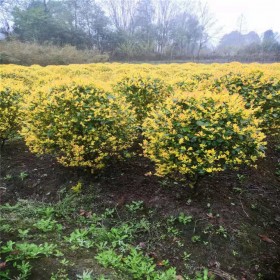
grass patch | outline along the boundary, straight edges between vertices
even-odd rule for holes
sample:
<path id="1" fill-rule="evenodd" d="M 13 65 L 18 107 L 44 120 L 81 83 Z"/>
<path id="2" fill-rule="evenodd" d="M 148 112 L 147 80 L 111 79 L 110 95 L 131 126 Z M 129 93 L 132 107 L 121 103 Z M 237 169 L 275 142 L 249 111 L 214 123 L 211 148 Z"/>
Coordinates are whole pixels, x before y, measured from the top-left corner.
<path id="1" fill-rule="evenodd" d="M 1 245 L 2 265 L 0 276 L 4 279 L 12 279 L 12 277 L 19 277 L 16 279 L 33 279 L 43 265 L 51 260 L 56 271 L 52 270 L 49 279 L 139 279 L 172 280 L 180 276 L 180 279 L 209 279 L 207 278 L 199 278 L 199 274 L 189 270 L 187 265 L 183 275 L 178 275 L 176 267 L 171 265 L 169 261 L 154 252 L 159 242 L 177 238 L 178 240 L 175 246 L 179 248 L 186 245 L 179 241 L 182 231 L 180 227 L 192 223 L 192 218 L 182 213 L 177 217 L 170 217 L 159 222 L 155 222 L 155 210 L 146 207 L 143 201 L 133 201 L 120 209 L 116 208 L 107 208 L 103 211 L 98 212 L 98 209 L 90 209 L 88 202 L 94 200 L 95 194 L 90 196 L 79 194 L 66 194 L 62 200 L 57 203 L 50 204 L 27 200 L 21 200 L 15 205 L 4 204 L 1 208 L 1 233 L 3 237 Z M 82 263 L 83 270 L 79 272 L 81 264 L 78 260 L 79 256 L 90 256 L 91 263 Z M 189 261 L 190 255 L 184 254 L 184 262 Z M 84 208 L 79 210 L 78 205 Z"/>

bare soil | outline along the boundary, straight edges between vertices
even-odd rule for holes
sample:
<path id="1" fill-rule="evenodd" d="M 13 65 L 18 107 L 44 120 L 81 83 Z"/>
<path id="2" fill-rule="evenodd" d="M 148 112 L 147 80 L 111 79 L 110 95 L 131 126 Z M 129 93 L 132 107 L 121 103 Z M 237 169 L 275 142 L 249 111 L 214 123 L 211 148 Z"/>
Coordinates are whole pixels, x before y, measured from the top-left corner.
<path id="1" fill-rule="evenodd" d="M 92 187 L 99 191 L 95 201 L 100 208 L 117 207 L 121 213 L 123 206 L 132 201 L 144 201 L 146 209 L 155 209 L 156 213 L 155 219 L 163 219 L 172 215 L 177 216 L 182 212 L 193 216 L 195 220 L 194 226 L 182 226 L 183 235 L 182 239 L 188 242 L 188 248 L 194 267 L 205 266 L 211 269 L 222 279 L 229 279 L 230 275 L 240 279 L 258 279 L 258 275 L 262 274 L 264 279 L 280 279 L 280 181 L 276 171 L 279 169 L 280 151 L 275 149 L 275 139 L 270 141 L 267 157 L 259 161 L 257 169 L 245 167 L 238 171 L 229 171 L 202 178 L 199 182 L 195 191 L 191 190 L 187 185 L 150 175 L 154 170 L 153 164 L 148 160 L 140 156 L 132 158 L 125 162 L 112 161 L 110 166 L 98 174 L 92 174 L 86 171 L 66 168 L 60 165 L 51 156 L 37 156 L 29 152 L 23 141 L 9 141 L 1 152 L 0 165 L 0 203 L 15 203 L 19 199 L 29 199 L 55 203 L 60 200 L 61 190 L 67 190 L 82 180 L 84 186 L 93 186 L 83 189 L 84 193 L 90 192 Z M 171 237 L 166 243 L 155 242 L 153 248 L 148 249 L 160 259 L 168 259 L 172 265 L 176 266 L 179 274 L 184 268 L 184 264 L 178 256 L 182 253 L 176 245 L 179 241 Z M 219 235 L 221 227 L 227 231 L 227 237 L 222 239 Z M 195 243 L 190 240 L 195 235 L 200 236 L 202 242 Z M 145 236 L 139 235 L 139 242 L 144 242 Z"/>

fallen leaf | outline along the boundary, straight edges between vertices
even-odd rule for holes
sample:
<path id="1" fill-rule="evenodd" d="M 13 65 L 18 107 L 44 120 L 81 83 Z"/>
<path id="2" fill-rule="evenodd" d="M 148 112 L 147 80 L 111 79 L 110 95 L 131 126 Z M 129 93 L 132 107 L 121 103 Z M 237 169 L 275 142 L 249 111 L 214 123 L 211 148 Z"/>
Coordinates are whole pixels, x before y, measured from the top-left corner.
<path id="1" fill-rule="evenodd" d="M 6 267 L 6 262 L 1 262 L 0 265 L 0 269 L 2 269 Z"/>
<path id="2" fill-rule="evenodd" d="M 152 176 L 153 175 L 151 171 L 144 174 L 146 176 Z"/>
<path id="3" fill-rule="evenodd" d="M 160 262 L 157 262 L 157 266 L 164 266 L 163 262 L 162 261 L 158 261 Z"/>
<path id="4" fill-rule="evenodd" d="M 180 275 L 176 275 L 176 280 L 184 280 L 184 278 Z"/>
<path id="5" fill-rule="evenodd" d="M 144 242 L 140 242 L 139 245 L 139 247 L 143 249 L 146 248 L 146 243 Z"/>
<path id="6" fill-rule="evenodd" d="M 82 209 L 80 209 L 79 215 L 82 216 L 87 217 L 85 218 L 90 218 L 92 215 L 92 211 L 86 211 Z"/>
<path id="7" fill-rule="evenodd" d="M 273 240 L 268 237 L 269 236 L 259 234 L 259 238 L 260 237 L 262 241 L 264 241 L 268 243 L 275 243 L 276 244 Z"/>
<path id="8" fill-rule="evenodd" d="M 210 214 L 206 214 L 208 218 L 213 219 L 214 217 L 212 213 L 208 213 Z"/>

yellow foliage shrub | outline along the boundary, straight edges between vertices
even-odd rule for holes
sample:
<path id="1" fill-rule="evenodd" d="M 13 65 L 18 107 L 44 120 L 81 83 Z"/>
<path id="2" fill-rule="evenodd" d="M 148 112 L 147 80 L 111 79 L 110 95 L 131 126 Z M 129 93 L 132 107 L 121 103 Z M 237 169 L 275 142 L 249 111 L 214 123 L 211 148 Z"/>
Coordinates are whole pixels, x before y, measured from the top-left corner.
<path id="1" fill-rule="evenodd" d="M 166 84 L 163 80 L 149 76 L 133 76 L 131 77 L 127 76 L 117 83 L 114 88 L 118 93 L 123 94 L 126 98 L 127 102 L 131 103 L 136 110 L 138 120 L 141 124 L 149 111 L 157 104 L 163 101 L 173 91 L 170 85 Z"/>
<path id="2" fill-rule="evenodd" d="M 252 165 L 259 157 L 264 157 L 265 135 L 260 131 L 259 126 L 260 121 L 255 117 L 253 109 L 245 109 L 245 103 L 240 95 L 230 95 L 227 91 L 220 94 L 215 94 L 209 92 L 179 93 L 174 96 L 169 98 L 161 105 L 151 111 L 143 125 L 143 134 L 145 138 L 143 145 L 144 155 L 155 162 L 157 175 L 162 176 L 169 175 L 177 177 L 177 175 L 186 175 L 193 179 L 195 176 L 224 170 L 228 168 L 235 168 L 242 164 Z"/>
<path id="3" fill-rule="evenodd" d="M 246 102 L 246 107 L 256 109 L 256 116 L 263 119 L 264 121 L 262 125 L 265 129 L 280 129 L 280 79 L 275 77 L 266 75 L 261 71 L 248 71 L 250 72 L 238 73 L 229 73 L 215 80 L 213 86 L 213 90 L 217 90 L 224 87 L 232 94 L 237 93 L 243 96 L 243 97 Z"/>
<path id="4" fill-rule="evenodd" d="M 233 150 L 226 158 L 215 161 L 211 169 L 211 161 L 204 165 L 200 163 L 201 159 L 197 159 L 186 152 L 187 158 L 194 164 L 184 163 L 184 147 L 179 157 L 176 153 L 172 156 L 173 166 L 165 165 L 170 169 L 170 173 L 175 172 L 187 174 L 206 173 L 220 170 L 243 163 L 249 164 L 250 159 L 249 152 L 253 154 L 252 163 L 261 153 L 249 151 L 255 140 L 253 129 L 260 138 L 259 127 L 266 133 L 280 132 L 280 64 L 243 64 L 239 63 L 217 64 L 144 64 L 100 63 L 60 66 L 50 65 L 46 67 L 35 65 L 28 67 L 13 65 L 0 65 L 1 86 L 0 115 L 0 136 L 2 140 L 13 137 L 20 128 L 22 119 L 24 123 L 23 134 L 30 148 L 33 152 L 54 154 L 62 164 L 73 166 L 86 166 L 95 169 L 103 166 L 108 158 L 120 154 L 128 148 L 135 138 L 135 126 L 141 126 L 148 114 L 158 112 L 158 124 L 150 123 L 153 126 L 162 126 L 160 116 L 167 114 L 176 120 L 176 114 L 182 117 L 180 106 L 170 98 L 174 90 L 188 104 L 192 104 L 193 108 L 185 107 L 190 121 L 192 113 L 197 121 L 209 118 L 209 124 L 216 112 L 197 116 L 197 108 L 204 108 L 208 113 L 209 108 L 203 107 L 200 96 L 207 95 L 207 106 L 215 108 L 220 106 L 215 93 L 219 94 L 222 101 L 228 94 L 223 91 L 228 90 L 232 97 L 225 101 L 228 106 L 228 113 L 235 116 L 237 126 L 246 131 L 247 119 L 253 131 L 245 135 L 233 134 L 234 141 L 244 137 L 244 145 L 240 148 L 248 157 L 237 154 L 235 162 Z M 224 132 L 223 137 L 215 134 L 224 147 L 234 147 L 232 138 Z M 231 128 L 221 120 L 219 129 L 213 122 L 216 131 L 226 131 Z M 157 136 L 158 142 L 157 147 L 168 146 L 161 137 Z M 150 115 L 144 133 L 151 131 L 147 126 L 154 117 Z M 187 146 L 198 149 L 196 140 Z M 254 135 L 251 142 L 247 143 L 248 135 Z M 244 110 L 240 114 L 240 120 L 237 116 L 238 108 Z M 164 130 L 171 129 L 169 119 Z M 239 107 L 234 107 L 231 100 L 235 100 Z M 212 148 L 211 135 L 207 144 Z M 97 118 L 104 121 L 98 126 Z M 171 152 L 171 148 L 166 148 L 166 153 Z M 213 105 L 209 100 L 213 94 Z M 243 96 L 243 101 L 235 95 Z M 94 114 L 89 108 L 95 108 Z M 180 125 L 172 128 L 181 129 Z M 175 166 L 182 166 L 177 171 Z M 115 92 L 113 97 L 109 92 Z M 207 158 L 204 154 L 198 155 Z M 258 138 L 258 143 L 263 141 Z M 91 127 L 97 127 L 94 131 Z M 155 110 L 156 105 L 160 108 Z"/>
<path id="5" fill-rule="evenodd" d="M 109 158 L 119 155 L 131 146 L 135 138 L 135 114 L 132 109 L 128 109 L 124 97 L 119 96 L 115 96 L 100 87 L 89 83 L 72 81 L 56 85 L 52 87 L 47 86 L 40 88 L 26 100 L 27 104 L 24 108 L 25 118 L 22 133 L 25 139 L 27 145 L 34 153 L 43 154 L 50 154 L 55 156 L 59 162 L 66 166 L 73 166 L 88 167 L 92 170 L 103 168 Z"/>
<path id="6" fill-rule="evenodd" d="M 20 128 L 21 124 L 21 120 L 20 103 L 22 99 L 25 89 L 22 83 L 13 80 L 9 78 L 2 78 L 0 85 L 0 141 L 4 144 L 5 141 L 14 137 L 18 132 Z"/>

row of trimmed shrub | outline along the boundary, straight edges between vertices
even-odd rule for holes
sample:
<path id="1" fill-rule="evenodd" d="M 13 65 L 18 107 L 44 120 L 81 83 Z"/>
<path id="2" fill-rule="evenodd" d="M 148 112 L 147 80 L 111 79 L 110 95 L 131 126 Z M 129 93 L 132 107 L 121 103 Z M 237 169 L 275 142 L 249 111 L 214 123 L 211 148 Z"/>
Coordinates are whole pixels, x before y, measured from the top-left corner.
<path id="1" fill-rule="evenodd" d="M 252 165 L 259 158 L 264 156 L 265 144 L 262 124 L 265 120 L 265 129 L 272 122 L 273 129 L 279 125 L 272 114 L 279 114 L 279 107 L 275 107 L 279 102 L 279 80 L 265 80 L 261 86 L 267 91 L 245 88 L 256 86 L 246 82 L 236 82 L 237 90 L 232 89 L 233 83 L 237 78 L 229 74 L 211 83 L 206 79 L 206 83 L 193 88 L 194 92 L 177 89 L 157 78 L 153 78 L 148 75 L 126 77 L 115 83 L 112 91 L 103 86 L 83 79 L 60 81 L 53 84 L 47 82 L 33 88 L 30 93 L 25 81 L 14 84 L 10 77 L 6 77 L 1 89 L 0 110 L 0 136 L 3 140 L 12 136 L 21 127 L 20 132 L 32 152 L 39 154 L 52 154 L 62 165 L 87 167 L 94 171 L 103 168 L 109 159 L 126 155 L 140 133 L 145 137 L 142 145 L 145 155 L 155 163 L 158 176 L 170 175 L 175 177 L 186 176 L 191 177 L 238 167 L 242 164 Z M 247 100 L 252 93 L 258 93 L 259 99 Z M 266 98 L 270 94 L 274 98 Z"/>

